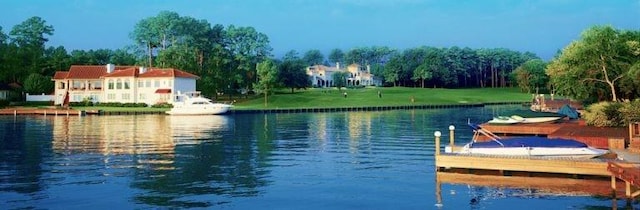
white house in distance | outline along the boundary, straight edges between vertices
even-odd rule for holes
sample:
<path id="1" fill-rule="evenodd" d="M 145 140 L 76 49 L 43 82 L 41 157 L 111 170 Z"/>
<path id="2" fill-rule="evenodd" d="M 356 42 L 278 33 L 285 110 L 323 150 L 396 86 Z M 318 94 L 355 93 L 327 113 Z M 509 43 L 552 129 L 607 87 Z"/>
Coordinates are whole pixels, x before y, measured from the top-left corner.
<path id="1" fill-rule="evenodd" d="M 170 68 L 168 69 L 137 67 L 133 66 L 116 66 L 113 64 L 108 64 L 104 66 L 94 65 L 74 65 L 70 67 L 69 71 L 57 71 L 52 79 L 55 83 L 55 87 L 54 104 L 59 105 L 64 104 L 66 99 L 69 102 L 81 102 L 86 99 L 93 102 L 106 103 L 112 102 L 129 103 L 145 103 L 149 105 L 160 103 L 173 103 L 173 99 L 178 92 L 185 92 L 196 91 L 196 80 L 200 77 L 180 70 Z"/>
<path id="2" fill-rule="evenodd" d="M 349 73 L 347 80 L 347 86 L 370 86 L 374 85 L 378 86 L 382 85 L 380 80 L 375 78 L 375 77 L 370 71 L 370 66 L 363 67 L 358 64 L 353 64 L 349 65 L 346 69 L 341 69 L 339 63 L 336 63 L 336 67 L 332 67 L 323 65 L 316 65 L 307 67 L 306 71 L 310 78 L 314 87 L 330 87 L 334 86 L 333 74 L 337 72 L 345 72 Z"/>

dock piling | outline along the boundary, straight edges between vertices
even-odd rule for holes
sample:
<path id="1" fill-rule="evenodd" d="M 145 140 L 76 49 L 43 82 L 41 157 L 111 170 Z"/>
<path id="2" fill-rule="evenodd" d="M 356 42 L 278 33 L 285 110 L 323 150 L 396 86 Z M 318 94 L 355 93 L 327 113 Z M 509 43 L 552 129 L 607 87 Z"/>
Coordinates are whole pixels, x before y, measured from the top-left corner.
<path id="1" fill-rule="evenodd" d="M 450 148 L 452 148 L 453 150 L 454 144 L 454 138 L 455 134 L 454 136 L 455 127 L 454 125 L 450 125 L 449 127 L 450 135 L 450 140 L 449 144 Z"/>
<path id="2" fill-rule="evenodd" d="M 434 132 L 435 140 L 435 154 L 436 156 L 440 155 L 440 141 L 441 133 L 440 131 L 436 131 Z"/>

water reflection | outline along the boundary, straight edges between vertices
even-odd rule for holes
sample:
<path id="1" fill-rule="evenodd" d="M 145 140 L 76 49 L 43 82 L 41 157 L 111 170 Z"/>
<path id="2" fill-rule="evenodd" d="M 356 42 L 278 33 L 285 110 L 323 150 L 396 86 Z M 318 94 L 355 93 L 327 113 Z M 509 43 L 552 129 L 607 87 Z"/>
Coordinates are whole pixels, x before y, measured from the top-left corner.
<path id="1" fill-rule="evenodd" d="M 463 173 L 447 172 L 436 172 L 436 206 L 440 208 L 445 207 L 450 207 L 459 208 L 465 206 L 477 209 L 495 208 L 501 205 L 497 200 L 505 200 L 508 204 L 510 199 L 531 199 L 550 200 L 559 197 L 582 197 L 595 196 L 604 201 L 610 200 L 612 202 L 604 202 L 600 205 L 585 205 L 581 208 L 590 209 L 616 209 L 616 206 L 626 206 L 624 205 L 618 205 L 616 198 L 611 198 L 611 184 L 608 179 L 592 177 L 587 179 L 583 179 L 552 177 L 505 176 L 495 175 L 483 175 Z M 469 199 L 466 203 L 461 203 L 459 199 L 451 199 L 460 195 Z M 454 185 L 443 192 L 443 184 Z M 619 194 L 624 192 L 619 189 L 624 186 L 622 183 L 618 183 Z M 625 205 L 631 210 L 630 202 Z"/>
<path id="2" fill-rule="evenodd" d="M 6 117 L 5 120 L 0 120 L 0 191 L 14 192 L 23 194 L 27 194 L 40 191 L 47 186 L 42 180 L 43 168 L 42 162 L 50 150 L 50 135 L 51 125 L 49 121 L 30 118 L 22 118 Z M 20 199 L 28 199 L 28 197 L 22 197 L 16 196 Z"/>
<path id="3" fill-rule="evenodd" d="M 159 115 L 62 117 L 44 116 L 10 118 L 0 117 L 0 203 L 8 204 L 5 208 L 67 208 L 110 207 L 129 209 L 152 208 L 182 208 L 191 207 L 249 209 L 258 207 L 273 209 L 351 209 L 430 209 L 438 198 L 444 209 L 470 208 L 470 200 L 476 196 L 500 189 L 512 190 L 515 186 L 477 186 L 469 189 L 466 184 L 448 182 L 440 187 L 443 193 L 440 198 L 433 197 L 436 176 L 433 163 L 433 131 L 446 129 L 450 123 L 458 127 L 457 138 L 471 139 L 471 132 L 464 127 L 468 119 L 475 122 L 487 121 L 498 108 L 487 108 L 369 112 L 306 113 L 284 114 L 247 114 L 224 116 L 167 116 Z M 603 206 L 591 197 L 543 200 L 557 195 L 526 197 L 507 193 L 499 199 L 476 199 L 478 207 L 495 207 L 486 203 L 505 201 L 504 207 L 520 204 L 522 198 L 540 208 L 556 205 L 565 206 L 580 203 L 586 205 Z"/>

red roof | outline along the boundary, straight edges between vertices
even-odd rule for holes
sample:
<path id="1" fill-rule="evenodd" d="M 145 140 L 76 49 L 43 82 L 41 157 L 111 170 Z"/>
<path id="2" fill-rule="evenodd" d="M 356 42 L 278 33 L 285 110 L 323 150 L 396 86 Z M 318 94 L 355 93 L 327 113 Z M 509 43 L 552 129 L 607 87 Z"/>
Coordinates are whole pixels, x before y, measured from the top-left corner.
<path id="1" fill-rule="evenodd" d="M 69 70 L 66 78 L 81 79 L 98 79 L 102 76 L 108 73 L 107 72 L 106 66 L 102 66 L 76 65 L 72 65 Z"/>
<path id="2" fill-rule="evenodd" d="M 69 72 L 65 71 L 59 71 L 55 72 L 55 74 L 53 78 L 54 80 L 57 79 L 62 79 L 66 78 Z"/>
<path id="3" fill-rule="evenodd" d="M 154 92 L 157 93 L 171 93 L 171 89 L 158 89 Z"/>
<path id="4" fill-rule="evenodd" d="M 136 67 L 133 67 L 129 68 L 121 70 L 115 70 L 113 73 L 102 76 L 104 77 L 135 77 L 139 75 L 138 73 L 138 69 Z"/>
<path id="5" fill-rule="evenodd" d="M 198 79 L 199 77 L 195 75 L 179 70 L 171 68 L 167 69 L 151 68 L 151 69 L 144 73 L 139 75 L 139 77 L 176 77 L 189 78 L 193 78 Z"/>
<path id="6" fill-rule="evenodd" d="M 172 68 L 165 69 L 155 68 L 149 68 L 145 73 L 141 74 L 139 72 L 139 67 L 131 66 L 115 66 L 114 71 L 110 75 L 107 71 L 106 66 L 98 65 L 72 65 L 68 71 L 57 71 L 53 78 L 54 80 L 65 79 L 99 79 L 103 77 L 144 77 L 148 78 L 153 77 L 171 77 L 192 78 L 199 79 L 199 77 L 193 74 Z"/>

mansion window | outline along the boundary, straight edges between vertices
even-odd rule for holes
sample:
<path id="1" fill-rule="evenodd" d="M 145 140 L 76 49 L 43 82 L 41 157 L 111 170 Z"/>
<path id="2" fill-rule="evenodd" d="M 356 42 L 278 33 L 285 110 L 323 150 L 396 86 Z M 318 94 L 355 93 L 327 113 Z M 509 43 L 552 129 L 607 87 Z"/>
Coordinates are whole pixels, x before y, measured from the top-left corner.
<path id="1" fill-rule="evenodd" d="M 129 93 L 126 93 L 122 94 L 122 100 L 130 100 L 130 94 Z"/>
<path id="2" fill-rule="evenodd" d="M 116 83 L 116 89 L 122 89 L 122 80 L 120 79 L 118 79 Z"/>
<path id="3" fill-rule="evenodd" d="M 79 89 L 83 88 L 83 83 L 80 81 L 73 81 L 72 84 L 72 89 Z"/>
<path id="4" fill-rule="evenodd" d="M 100 99 L 99 95 L 93 94 L 92 93 L 90 97 L 92 101 L 100 101 Z"/>
<path id="5" fill-rule="evenodd" d="M 138 82 L 138 88 L 140 88 L 144 87 L 144 82 L 140 80 Z"/>
<path id="6" fill-rule="evenodd" d="M 96 89 L 102 89 L 102 81 L 94 81 L 93 84 L 93 88 Z"/>
<path id="7" fill-rule="evenodd" d="M 145 82 L 145 86 L 147 87 L 151 87 L 151 82 L 152 81 L 148 80 L 146 81 Z"/>
<path id="8" fill-rule="evenodd" d="M 107 99 L 110 100 L 115 100 L 115 94 L 114 93 L 110 93 L 108 94 L 107 95 Z"/>
<path id="9" fill-rule="evenodd" d="M 124 89 L 130 89 L 130 87 L 129 80 L 124 80 Z"/>
<path id="10" fill-rule="evenodd" d="M 114 90 L 114 82 L 111 78 L 108 82 L 108 89 L 112 90 L 113 88 Z"/>
<path id="11" fill-rule="evenodd" d="M 158 88 L 159 86 L 160 88 L 160 81 L 159 80 L 155 80 L 154 83 L 154 87 Z"/>
<path id="12" fill-rule="evenodd" d="M 65 86 L 66 83 L 62 82 L 61 82 L 60 82 L 58 86 L 58 89 L 65 89 L 66 84 Z"/>
<path id="13" fill-rule="evenodd" d="M 146 100 L 146 95 L 142 93 L 140 93 L 139 96 L 139 100 Z"/>

